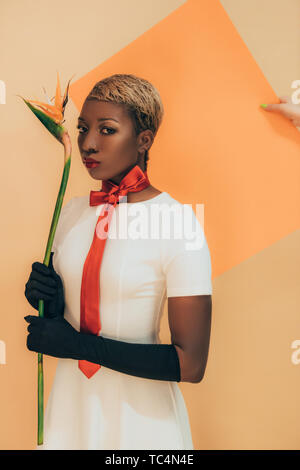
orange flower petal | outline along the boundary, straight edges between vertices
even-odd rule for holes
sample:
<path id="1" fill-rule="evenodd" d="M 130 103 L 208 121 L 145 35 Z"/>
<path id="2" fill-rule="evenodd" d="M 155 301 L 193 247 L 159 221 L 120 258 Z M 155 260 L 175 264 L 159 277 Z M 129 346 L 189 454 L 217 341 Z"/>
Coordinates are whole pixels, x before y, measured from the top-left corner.
<path id="1" fill-rule="evenodd" d="M 51 113 L 53 112 L 47 111 L 42 109 L 44 113 L 56 121 L 58 124 L 62 122 L 63 116 L 61 112 Z"/>
<path id="2" fill-rule="evenodd" d="M 71 78 L 68 83 L 62 100 L 61 95 L 59 75 L 57 71 L 57 82 L 55 100 L 55 104 L 53 105 L 36 100 L 26 100 L 30 103 L 40 108 L 43 112 L 46 115 L 52 119 L 58 124 L 62 124 L 63 120 L 65 107 L 68 101 L 68 93 L 70 81 L 71 81 L 75 74 Z M 48 96 L 46 95 L 47 99 L 49 100 Z M 50 99 L 52 101 L 54 97 Z"/>
<path id="3" fill-rule="evenodd" d="M 38 106 L 42 106 L 46 109 L 48 109 L 53 112 L 57 111 L 57 109 L 54 105 L 50 105 L 50 104 L 35 100 L 26 100 L 33 104 L 40 105 Z"/>
<path id="4" fill-rule="evenodd" d="M 56 91 L 55 102 L 55 106 L 58 110 L 62 111 L 61 93 L 60 88 L 59 75 L 57 71 L 57 84 Z"/>
<path id="5" fill-rule="evenodd" d="M 57 110 L 50 111 L 52 110 L 47 109 L 47 107 L 39 104 L 35 105 L 37 106 L 47 115 L 52 118 L 56 121 L 59 122 L 62 120 L 63 116 L 61 112 Z M 27 101 L 31 103 L 31 101 L 29 100 Z"/>

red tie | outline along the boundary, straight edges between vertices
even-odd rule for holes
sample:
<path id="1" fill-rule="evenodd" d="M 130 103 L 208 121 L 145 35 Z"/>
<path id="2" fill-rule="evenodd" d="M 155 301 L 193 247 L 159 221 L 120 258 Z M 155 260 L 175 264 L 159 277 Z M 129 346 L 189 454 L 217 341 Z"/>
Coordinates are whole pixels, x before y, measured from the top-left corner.
<path id="1" fill-rule="evenodd" d="M 99 335 L 101 327 L 99 306 L 100 302 L 100 268 L 106 241 L 109 230 L 109 225 L 113 211 L 117 203 L 129 192 L 138 192 L 149 186 L 150 182 L 147 175 L 147 171 L 143 172 L 137 164 L 126 175 L 121 181 L 119 186 L 108 180 L 103 180 L 101 191 L 90 191 L 90 206 L 95 206 L 106 203 L 97 221 L 92 243 L 85 261 L 83 269 L 81 287 L 80 314 L 80 332 L 90 334 Z M 89 378 L 93 376 L 101 366 L 97 364 L 84 360 L 78 360 L 79 369 Z M 103 222 L 105 224 L 103 229 Z"/>

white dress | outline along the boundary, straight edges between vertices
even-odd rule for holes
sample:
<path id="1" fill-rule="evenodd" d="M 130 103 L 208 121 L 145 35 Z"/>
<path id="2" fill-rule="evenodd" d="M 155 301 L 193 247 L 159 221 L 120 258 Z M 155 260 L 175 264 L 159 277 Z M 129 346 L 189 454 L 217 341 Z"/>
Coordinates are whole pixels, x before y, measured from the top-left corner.
<path id="1" fill-rule="evenodd" d="M 192 208 L 177 201 L 165 191 L 157 196 L 144 202 L 118 204 L 113 213 L 100 271 L 100 302 L 101 336 L 131 343 L 161 343 L 159 336 L 160 322 L 165 302 L 167 297 L 205 294 L 212 294 L 210 254 L 202 228 Z M 87 450 L 194 449 L 186 405 L 177 382 L 141 378 L 116 371 L 103 366 L 89 379 L 79 370 L 77 360 L 59 358 L 53 383 L 45 411 L 44 424 L 44 445 L 37 446 L 37 450 L 50 449 Z M 83 266 L 92 241 L 97 220 L 103 205 L 90 207 L 88 195 L 73 198 L 62 208 L 53 246 L 53 266 L 62 279 L 65 293 L 65 318 L 76 330 L 80 331 L 80 292 Z M 173 234 L 183 225 L 183 213 L 188 208 L 194 225 L 186 230 L 187 237 L 197 234 L 201 238 L 193 248 L 187 248 L 192 239 Z M 159 236 L 150 233 L 149 225 L 160 230 Z M 171 226 L 169 235 L 160 229 Z M 162 215 L 157 223 L 158 210 Z"/>

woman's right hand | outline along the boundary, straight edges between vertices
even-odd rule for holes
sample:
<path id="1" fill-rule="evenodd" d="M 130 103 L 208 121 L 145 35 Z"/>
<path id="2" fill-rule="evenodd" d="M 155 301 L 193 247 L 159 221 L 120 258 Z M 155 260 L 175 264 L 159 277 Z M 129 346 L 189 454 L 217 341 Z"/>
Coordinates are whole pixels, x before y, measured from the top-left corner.
<path id="1" fill-rule="evenodd" d="M 34 309 L 38 310 L 39 299 L 44 300 L 44 318 L 53 318 L 63 316 L 65 307 L 63 283 L 59 275 L 55 271 L 52 264 L 53 252 L 51 252 L 50 259 L 48 267 L 39 262 L 34 262 L 32 265 L 32 270 L 28 280 L 25 286 L 25 296 L 30 304 Z"/>

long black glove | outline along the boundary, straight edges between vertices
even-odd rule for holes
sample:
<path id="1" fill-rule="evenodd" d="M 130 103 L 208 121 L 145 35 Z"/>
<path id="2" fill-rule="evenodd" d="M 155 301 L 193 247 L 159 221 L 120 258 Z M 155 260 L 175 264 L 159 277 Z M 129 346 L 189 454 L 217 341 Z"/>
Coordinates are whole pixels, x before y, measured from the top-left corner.
<path id="1" fill-rule="evenodd" d="M 58 316 L 63 316 L 65 307 L 63 283 L 60 277 L 54 269 L 52 260 L 54 252 L 51 253 L 48 267 L 39 262 L 34 262 L 32 265 L 32 270 L 28 280 L 25 286 L 25 296 L 30 304 L 34 309 L 38 310 L 38 303 L 39 299 L 44 300 L 44 317 L 49 318 L 54 318 Z"/>
<path id="2" fill-rule="evenodd" d="M 23 318 L 30 324 L 28 327 L 27 347 L 29 350 L 60 358 L 67 358 L 79 360 L 86 360 L 123 373 L 135 376 L 157 380 L 174 381 L 180 382 L 181 379 L 179 358 L 176 349 L 173 344 L 149 344 L 129 343 L 95 335 L 82 333 L 76 330 L 62 317 L 50 319 L 29 315 Z"/>

